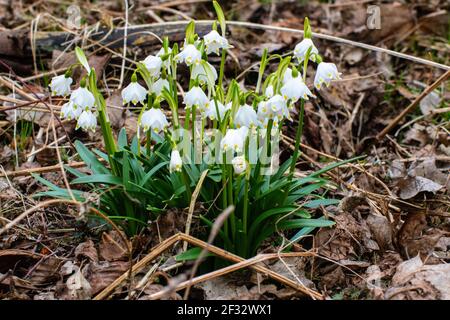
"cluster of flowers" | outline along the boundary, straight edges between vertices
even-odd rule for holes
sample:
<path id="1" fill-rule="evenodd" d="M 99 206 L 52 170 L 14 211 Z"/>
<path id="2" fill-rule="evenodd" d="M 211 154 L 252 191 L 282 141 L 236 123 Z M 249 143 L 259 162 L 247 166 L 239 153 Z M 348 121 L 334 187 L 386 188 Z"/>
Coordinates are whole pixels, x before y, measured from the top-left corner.
<path id="1" fill-rule="evenodd" d="M 211 54 L 220 55 L 221 50 L 229 50 L 231 46 L 226 38 L 214 29 L 201 39 L 185 40 L 182 50 L 177 54 L 173 54 L 170 47 L 162 47 L 156 55 L 150 55 L 142 62 L 150 75 L 151 81 L 146 81 L 149 89 L 138 83 L 136 73 L 131 77 L 131 82 L 122 92 L 123 103 L 142 104 L 146 109 L 146 101 L 150 95 L 162 101 L 162 91 L 171 90 L 170 79 L 177 79 L 171 64 L 184 63 L 189 67 L 191 74 L 191 86 L 184 96 L 183 102 L 186 110 L 198 110 L 202 117 L 220 122 L 232 108 L 232 102 L 219 99 L 216 93 L 217 70 L 207 60 L 207 56 Z M 284 119 L 291 120 L 291 111 L 299 99 L 307 100 L 315 97 L 305 82 L 306 74 L 301 75 L 297 68 L 307 59 L 318 64 L 314 80 L 314 86 L 318 91 L 324 84 L 329 85 L 331 81 L 341 77 L 334 63 L 323 62 L 316 47 L 311 39 L 307 37 L 296 45 L 292 55 L 299 64 L 293 63 L 285 69 L 280 81 L 273 77 L 267 84 L 263 93 L 252 106 L 243 102 L 235 109 L 229 122 L 220 145 L 222 150 L 242 154 L 249 130 L 266 129 L 270 121 L 272 129 L 277 129 Z M 77 119 L 77 127 L 87 130 L 95 130 L 97 122 L 94 108 L 95 100 L 93 94 L 87 89 L 82 81 L 79 88 L 71 92 L 72 79 L 67 74 L 54 77 L 50 85 L 53 94 L 64 96 L 70 94 L 69 101 L 62 106 L 61 117 L 68 119 Z M 151 130 L 156 133 L 166 131 L 170 124 L 158 103 L 141 114 L 139 126 L 145 131 Z M 174 147 L 169 167 L 171 171 L 181 171 L 182 160 L 178 151 Z M 244 156 L 238 155 L 232 161 L 235 173 L 240 174 L 246 170 L 247 164 Z"/>

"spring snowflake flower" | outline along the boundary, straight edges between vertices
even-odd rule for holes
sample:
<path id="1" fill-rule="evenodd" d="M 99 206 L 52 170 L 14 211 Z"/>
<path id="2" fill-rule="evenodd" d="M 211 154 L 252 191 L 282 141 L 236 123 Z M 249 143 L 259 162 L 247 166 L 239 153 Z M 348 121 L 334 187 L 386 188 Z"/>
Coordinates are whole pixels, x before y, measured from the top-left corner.
<path id="1" fill-rule="evenodd" d="M 87 89 L 84 87 L 79 87 L 79 88 L 75 90 L 71 93 L 70 100 L 71 101 L 73 102 L 75 106 L 82 108 L 84 110 L 89 110 L 93 107 L 95 103 L 95 99 L 93 94 Z"/>
<path id="2" fill-rule="evenodd" d="M 51 89 L 52 95 L 64 96 L 69 95 L 71 91 L 70 87 L 73 81 L 71 77 L 66 77 L 65 75 L 61 75 L 59 76 L 53 77 L 50 84 L 49 85 Z"/>
<path id="3" fill-rule="evenodd" d="M 287 67 L 289 68 L 286 68 L 285 73 L 284 72 L 282 83 L 284 84 L 288 81 L 293 78 L 292 72 L 293 72 L 291 68 Z"/>
<path id="4" fill-rule="evenodd" d="M 189 66 L 193 64 L 197 64 L 201 62 L 201 52 L 192 44 L 187 44 L 189 45 L 185 45 L 183 49 L 180 53 L 175 56 L 176 61 L 182 61 L 186 63 Z"/>
<path id="5" fill-rule="evenodd" d="M 319 91 L 323 84 L 324 82 L 328 87 L 332 79 L 333 80 L 340 79 L 340 77 L 341 73 L 339 73 L 335 64 L 331 63 L 322 62 L 318 65 L 314 81 L 314 85 Z"/>
<path id="6" fill-rule="evenodd" d="M 190 108 L 195 105 L 196 106 L 202 111 L 208 108 L 209 103 L 209 99 L 201 88 L 197 86 L 193 86 L 185 95 L 184 99 L 184 103 L 186 106 L 186 108 Z"/>
<path id="7" fill-rule="evenodd" d="M 234 122 L 238 128 L 243 127 L 252 128 L 257 127 L 259 123 L 256 111 L 250 106 L 246 104 L 241 106 L 240 106 L 238 110 L 235 115 Z"/>
<path id="8" fill-rule="evenodd" d="M 210 74 L 212 78 L 212 84 L 214 84 L 218 77 L 216 69 L 209 63 L 205 61 L 204 63 L 199 63 L 194 65 L 192 69 L 191 78 L 192 79 L 198 79 L 201 85 L 204 85 L 205 83 L 209 83 L 208 78 L 208 74 Z"/>
<path id="9" fill-rule="evenodd" d="M 284 118 L 286 118 L 290 120 L 292 120 L 290 116 L 286 101 L 281 95 L 277 94 L 278 95 L 275 95 L 266 102 L 266 106 L 269 111 L 268 112 L 269 118 L 276 119 L 280 121 Z"/>
<path id="10" fill-rule="evenodd" d="M 97 125 L 97 119 L 95 115 L 90 111 L 86 110 L 81 113 L 81 114 L 78 119 L 76 129 L 81 128 L 86 131 L 89 130 L 95 131 L 95 129 Z"/>
<path id="11" fill-rule="evenodd" d="M 165 88 L 168 90 L 170 90 L 170 85 L 167 79 L 160 78 L 152 84 L 152 92 L 153 92 L 158 96 L 160 96 L 164 88 Z"/>
<path id="12" fill-rule="evenodd" d="M 245 140 L 247 136 L 248 132 L 248 128 L 246 127 L 242 127 L 239 129 L 228 129 L 220 144 L 222 150 L 226 151 L 231 150 L 235 152 L 241 152 L 244 148 Z"/>
<path id="13" fill-rule="evenodd" d="M 318 55 L 318 50 L 313 43 L 311 39 L 307 38 L 305 38 L 299 43 L 295 46 L 293 53 L 296 58 L 297 58 L 299 63 L 303 62 L 305 58 L 307 52 L 310 47 L 311 47 L 310 55 L 309 56 L 309 60 L 313 61 L 314 63 L 316 60 L 316 55 Z"/>
<path id="14" fill-rule="evenodd" d="M 232 163 L 235 174 L 239 175 L 246 171 L 247 166 L 247 163 L 244 156 L 237 156 L 232 159 Z"/>
<path id="15" fill-rule="evenodd" d="M 218 120 L 220 115 L 220 119 L 223 120 L 226 112 L 231 109 L 232 104 L 231 103 L 231 102 L 227 104 L 224 106 L 221 102 L 217 101 L 215 102 L 212 98 L 209 103 L 207 108 L 206 108 L 204 112 L 204 116 L 209 118 L 212 120 Z M 217 102 L 217 107 L 216 109 L 216 104 Z M 219 113 L 217 113 L 217 109 L 218 110 Z"/>
<path id="16" fill-rule="evenodd" d="M 213 30 L 204 36 L 205 47 L 206 49 L 206 53 L 209 54 L 213 52 L 219 55 L 219 50 L 222 49 L 228 49 L 231 47 L 228 42 L 228 40 L 219 34 L 216 30 Z"/>
<path id="17" fill-rule="evenodd" d="M 315 97 L 304 82 L 301 76 L 299 75 L 298 77 L 292 78 L 285 83 L 282 87 L 280 91 L 283 96 L 286 100 L 290 99 L 292 102 L 296 102 L 299 98 L 303 98 L 304 100 L 308 100 L 308 97 L 316 98 Z"/>
<path id="18" fill-rule="evenodd" d="M 157 53 L 156 56 L 162 59 L 163 56 L 166 55 L 166 52 L 163 46 Z M 170 58 L 168 58 L 162 62 L 163 66 L 169 71 L 170 71 Z M 167 54 L 169 54 L 173 51 L 172 50 L 169 46 L 167 49 Z"/>
<path id="19" fill-rule="evenodd" d="M 137 82 L 132 81 L 127 87 L 123 89 L 121 93 L 124 104 L 131 102 L 135 105 L 139 102 L 143 105 L 147 95 L 147 90 Z"/>
<path id="20" fill-rule="evenodd" d="M 157 133 L 158 133 L 167 128 L 169 124 L 165 115 L 162 111 L 161 109 L 153 108 L 143 113 L 141 120 L 141 126 L 145 132 L 149 130 L 150 129 Z"/>
<path id="21" fill-rule="evenodd" d="M 81 114 L 83 110 L 81 108 L 74 105 L 73 101 L 69 101 L 62 106 L 60 114 L 61 118 L 70 120 L 74 119 L 78 119 L 78 118 Z"/>
<path id="22" fill-rule="evenodd" d="M 264 93 L 267 98 L 269 98 L 273 96 L 274 94 L 274 89 L 272 85 L 271 85 L 267 86 L 267 87 Z"/>
<path id="23" fill-rule="evenodd" d="M 169 164 L 169 168 L 170 172 L 180 172 L 182 167 L 182 160 L 179 151 L 175 149 L 173 149 L 171 153 L 170 163 Z"/>
<path id="24" fill-rule="evenodd" d="M 161 69 L 162 63 L 163 63 L 161 58 L 157 56 L 150 55 L 145 58 L 145 60 L 141 62 L 146 66 L 147 69 L 150 73 L 152 77 L 159 77 Z"/>

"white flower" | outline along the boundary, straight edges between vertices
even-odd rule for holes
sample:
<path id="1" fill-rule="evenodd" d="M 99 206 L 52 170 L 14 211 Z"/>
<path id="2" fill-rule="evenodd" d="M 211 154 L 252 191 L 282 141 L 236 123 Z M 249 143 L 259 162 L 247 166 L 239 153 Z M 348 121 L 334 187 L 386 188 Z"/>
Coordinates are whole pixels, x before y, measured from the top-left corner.
<path id="1" fill-rule="evenodd" d="M 90 111 L 86 111 L 86 110 L 81 113 L 81 114 L 78 119 L 76 129 L 81 128 L 85 130 L 90 130 L 95 131 L 95 129 L 97 125 L 97 119 L 95 115 Z"/>
<path id="2" fill-rule="evenodd" d="M 245 171 L 247 167 L 247 163 L 244 156 L 237 156 L 232 159 L 232 163 L 234 170 L 235 174 L 239 175 Z"/>
<path id="3" fill-rule="evenodd" d="M 303 98 L 305 100 L 309 100 L 308 96 L 311 97 L 315 98 L 315 97 L 304 82 L 300 74 L 297 78 L 292 78 L 285 83 L 280 90 L 284 98 L 284 99 L 288 100 L 289 99 L 293 101 L 291 102 L 296 102 L 299 98 Z"/>
<path id="4" fill-rule="evenodd" d="M 216 69 L 209 63 L 205 61 L 194 65 L 192 69 L 191 78 L 194 79 L 198 79 L 201 85 L 206 84 L 204 83 L 209 83 L 208 78 L 208 73 L 213 78 L 209 79 L 212 81 L 211 85 L 213 85 L 217 79 L 218 75 Z"/>
<path id="5" fill-rule="evenodd" d="M 274 94 L 274 89 L 272 85 L 271 85 L 267 86 L 267 87 L 265 91 L 265 96 L 269 98 L 273 96 Z"/>
<path id="6" fill-rule="evenodd" d="M 209 100 L 208 98 L 201 88 L 197 86 L 193 86 L 185 95 L 184 99 L 184 103 L 188 109 L 195 105 L 196 106 L 202 111 L 208 108 Z"/>
<path id="7" fill-rule="evenodd" d="M 310 47 L 311 47 L 310 55 L 309 56 L 309 60 L 315 62 L 316 58 L 316 55 L 318 55 L 318 50 L 313 43 L 311 39 L 307 38 L 306 38 L 296 45 L 294 50 L 293 52 L 294 56 L 298 59 L 299 63 L 303 62 L 305 58 L 307 52 Z"/>
<path id="8" fill-rule="evenodd" d="M 285 117 L 291 120 L 290 114 L 287 106 L 286 101 L 281 95 L 277 94 L 278 95 L 275 95 L 267 101 L 266 105 L 269 110 L 269 118 L 270 118 L 276 119 L 280 121 Z"/>
<path id="9" fill-rule="evenodd" d="M 182 160 L 180 154 L 178 150 L 174 149 L 173 151 L 172 149 L 171 156 L 169 166 L 170 173 L 175 171 L 180 172 L 182 167 Z"/>
<path id="10" fill-rule="evenodd" d="M 157 56 L 150 55 L 145 58 L 145 60 L 141 62 L 146 66 L 147 69 L 150 73 L 152 77 L 158 77 L 160 73 L 162 64 L 162 60 L 161 58 Z"/>
<path id="11" fill-rule="evenodd" d="M 270 110 L 268 106 L 267 105 L 267 101 L 260 101 L 258 104 L 257 112 L 257 116 L 260 122 L 262 122 L 267 118 L 269 118 Z"/>
<path id="12" fill-rule="evenodd" d="M 167 88 L 167 90 L 170 90 L 170 85 L 167 79 L 160 78 L 152 84 L 152 92 L 153 92 L 158 96 L 160 96 L 164 88 Z"/>
<path id="13" fill-rule="evenodd" d="M 322 62 L 318 65 L 314 81 L 314 86 L 319 90 L 324 82 L 327 86 L 329 86 L 331 80 L 341 79 L 340 78 L 341 73 L 339 73 L 335 64 L 333 63 L 328 63 Z"/>
<path id="14" fill-rule="evenodd" d="M 168 58 L 162 62 L 164 67 L 169 71 L 170 71 L 170 58 Z M 163 46 L 158 52 L 156 55 L 157 57 L 162 58 L 165 54 L 166 56 L 166 52 Z M 169 54 L 173 51 L 172 50 L 169 46 L 167 49 L 167 54 Z"/>
<path id="15" fill-rule="evenodd" d="M 283 78 L 283 79 L 282 83 L 284 84 L 285 83 L 291 79 L 293 78 L 292 73 L 292 69 L 290 68 L 286 68 Z"/>
<path id="16" fill-rule="evenodd" d="M 73 102 L 71 101 L 69 101 L 62 106 L 60 114 L 61 118 L 70 120 L 74 119 L 78 119 L 83 110 L 79 107 L 75 106 Z"/>
<path id="17" fill-rule="evenodd" d="M 259 123 L 257 115 L 255 110 L 250 106 L 246 104 L 241 106 L 240 106 L 238 110 L 235 115 L 234 122 L 238 128 L 242 127 L 243 126 L 250 128 L 256 127 Z"/>
<path id="18" fill-rule="evenodd" d="M 183 49 L 180 53 L 175 56 L 176 61 L 182 61 L 186 63 L 189 66 L 193 64 L 197 64 L 201 62 L 201 54 L 199 50 L 192 44 L 187 44 L 189 45 L 185 45 Z"/>
<path id="19" fill-rule="evenodd" d="M 127 87 L 123 89 L 121 94 L 123 99 L 124 103 L 128 103 L 131 101 L 134 105 L 138 102 L 139 102 L 143 105 L 147 95 L 147 90 L 137 82 L 131 82 Z"/>
<path id="20" fill-rule="evenodd" d="M 229 110 L 230 110 L 232 105 L 231 102 L 227 104 L 224 106 L 221 102 L 217 101 L 215 102 L 212 98 L 209 103 L 207 108 L 205 109 L 204 114 L 205 117 L 209 117 L 212 120 L 218 120 L 219 118 L 217 112 L 218 109 L 220 120 L 223 120 L 224 118 L 225 113 Z M 216 109 L 216 104 L 217 102 L 217 107 Z"/>
<path id="21" fill-rule="evenodd" d="M 229 150 L 233 150 L 235 152 L 239 152 L 243 150 L 244 148 L 245 140 L 247 136 L 248 132 L 248 128 L 246 127 L 242 127 L 239 129 L 228 129 L 224 137 L 221 141 L 221 149 L 225 151 Z"/>
<path id="22" fill-rule="evenodd" d="M 92 93 L 87 89 L 83 87 L 79 87 L 79 88 L 73 91 L 70 97 L 70 100 L 73 101 L 74 105 L 83 109 L 83 110 L 87 110 L 91 109 L 94 105 L 95 101 L 95 99 Z"/>
<path id="23" fill-rule="evenodd" d="M 209 54 L 213 52 L 219 55 L 219 50 L 222 49 L 227 49 L 231 47 L 228 42 L 228 40 L 220 35 L 216 30 L 213 30 L 204 36 L 204 40 L 206 49 L 206 53 Z"/>
<path id="24" fill-rule="evenodd" d="M 141 120 L 141 126 L 145 132 L 151 129 L 155 132 L 158 133 L 167 128 L 169 124 L 165 115 L 160 108 L 153 108 L 143 113 Z"/>
<path id="25" fill-rule="evenodd" d="M 50 84 L 49 85 L 51 89 L 53 95 L 65 96 L 69 94 L 71 90 L 70 91 L 70 87 L 73 81 L 71 77 L 66 77 L 65 75 L 61 75 L 59 76 L 53 77 Z"/>

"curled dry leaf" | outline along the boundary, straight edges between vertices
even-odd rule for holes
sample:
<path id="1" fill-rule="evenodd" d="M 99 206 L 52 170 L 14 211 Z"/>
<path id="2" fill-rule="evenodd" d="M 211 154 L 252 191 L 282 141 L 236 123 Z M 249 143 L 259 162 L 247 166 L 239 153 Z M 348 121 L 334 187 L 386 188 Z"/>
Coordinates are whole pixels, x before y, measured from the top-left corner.
<path id="1" fill-rule="evenodd" d="M 418 256 L 402 263 L 397 268 L 397 270 L 392 280 L 392 287 L 387 290 L 385 294 L 385 299 L 401 299 L 416 300 L 421 299 L 434 300 L 439 299 L 446 300 L 450 300 L 450 264 L 424 265 L 420 257 Z"/>
<path id="2" fill-rule="evenodd" d="M 129 262 L 125 261 L 114 261 L 112 262 L 108 262 L 90 263 L 86 266 L 85 270 L 86 278 L 90 283 L 91 289 L 92 294 L 96 294 L 105 288 L 109 285 L 125 272 L 129 269 Z"/>
<path id="3" fill-rule="evenodd" d="M 99 252 L 100 256 L 103 260 L 110 261 L 126 260 L 128 253 L 127 245 L 124 241 L 121 235 L 115 230 L 111 230 L 113 231 L 103 233 L 101 242 L 99 246 Z"/>
<path id="4" fill-rule="evenodd" d="M 92 295 L 92 289 L 90 283 L 86 279 L 83 274 L 81 269 L 78 269 L 73 275 L 68 278 L 66 282 L 67 290 L 67 294 L 65 298 L 71 300 L 77 300 L 90 299 Z"/>
<path id="5" fill-rule="evenodd" d="M 98 262 L 98 254 L 93 242 L 91 239 L 90 239 L 85 242 L 81 243 L 76 247 L 75 252 L 75 257 L 79 259 L 87 258 L 93 262 Z"/>

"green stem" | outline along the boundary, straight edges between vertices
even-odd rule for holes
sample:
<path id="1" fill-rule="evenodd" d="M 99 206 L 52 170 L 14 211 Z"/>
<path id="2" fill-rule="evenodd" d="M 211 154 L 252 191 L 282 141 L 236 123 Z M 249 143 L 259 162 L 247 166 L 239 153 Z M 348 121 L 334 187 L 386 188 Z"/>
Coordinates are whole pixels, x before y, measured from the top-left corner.
<path id="1" fill-rule="evenodd" d="M 221 88 L 222 88 L 224 74 L 224 70 L 226 57 L 227 50 L 223 49 L 222 51 L 220 67 L 219 74 L 218 86 Z"/>
<path id="2" fill-rule="evenodd" d="M 186 196 L 187 204 L 189 205 L 191 201 L 192 193 L 190 187 L 189 177 L 186 172 L 183 166 L 181 173 L 182 177 L 182 178 L 186 188 Z"/>
<path id="3" fill-rule="evenodd" d="M 300 141 L 301 141 L 303 131 L 304 113 L 304 105 L 305 103 L 303 99 L 301 99 L 298 124 L 296 134 L 294 152 L 291 161 L 289 175 L 289 181 L 291 181 L 292 180 L 296 164 L 299 154 Z"/>

